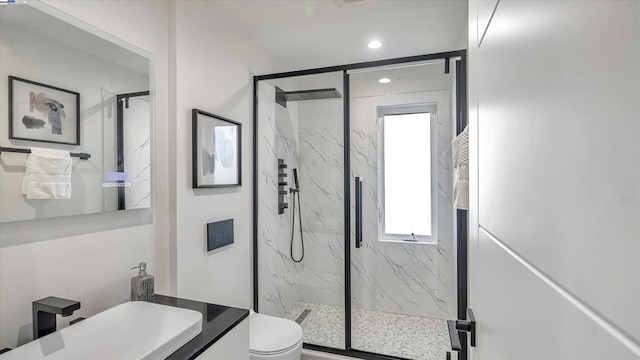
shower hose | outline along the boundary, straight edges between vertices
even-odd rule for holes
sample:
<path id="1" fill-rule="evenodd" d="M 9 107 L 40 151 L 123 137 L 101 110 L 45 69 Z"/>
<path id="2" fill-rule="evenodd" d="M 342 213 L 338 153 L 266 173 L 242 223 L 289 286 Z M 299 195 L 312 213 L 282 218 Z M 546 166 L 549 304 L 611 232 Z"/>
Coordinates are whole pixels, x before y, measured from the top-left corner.
<path id="1" fill-rule="evenodd" d="M 295 190 L 297 191 L 292 192 L 292 226 L 290 246 L 290 255 L 293 262 L 298 263 L 302 261 L 304 257 L 304 243 L 302 226 L 301 217 L 301 203 L 300 199 L 299 190 Z M 295 231 L 295 221 L 296 215 L 295 217 L 296 209 L 296 195 L 298 198 L 298 213 L 300 232 L 301 254 L 300 258 L 296 259 L 293 253 L 293 247 Z"/>

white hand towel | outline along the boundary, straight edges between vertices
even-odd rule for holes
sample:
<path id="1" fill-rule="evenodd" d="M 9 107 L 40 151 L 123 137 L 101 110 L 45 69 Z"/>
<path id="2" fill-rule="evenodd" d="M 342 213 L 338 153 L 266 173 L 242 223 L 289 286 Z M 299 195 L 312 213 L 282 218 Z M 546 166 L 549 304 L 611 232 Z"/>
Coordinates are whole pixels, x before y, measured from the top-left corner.
<path id="1" fill-rule="evenodd" d="M 462 132 L 452 141 L 453 153 L 453 162 L 455 170 L 454 196 L 454 207 L 458 209 L 468 210 L 469 206 L 469 156 L 468 133 L 468 126 L 466 126 Z"/>
<path id="2" fill-rule="evenodd" d="M 26 199 L 70 199 L 71 195 L 71 175 L 72 163 L 69 152 L 60 150 L 36 148 L 32 148 L 27 158 L 25 175 L 23 179 L 22 193 L 26 195 Z"/>
<path id="3" fill-rule="evenodd" d="M 456 209 L 467 210 L 469 209 L 469 167 L 465 165 L 461 165 L 460 167 L 456 169 L 456 180 L 454 186 L 454 206 Z"/>

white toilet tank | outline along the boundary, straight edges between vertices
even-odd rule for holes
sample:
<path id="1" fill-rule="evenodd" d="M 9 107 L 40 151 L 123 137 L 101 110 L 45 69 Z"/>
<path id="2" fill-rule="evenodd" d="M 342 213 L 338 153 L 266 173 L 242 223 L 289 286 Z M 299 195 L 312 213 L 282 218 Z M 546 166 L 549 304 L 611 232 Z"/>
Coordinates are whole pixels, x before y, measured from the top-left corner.
<path id="1" fill-rule="evenodd" d="M 303 339 L 303 332 L 301 326 L 295 322 L 290 320 L 256 313 L 252 311 L 250 317 L 250 360 L 300 360 L 301 358 Z"/>

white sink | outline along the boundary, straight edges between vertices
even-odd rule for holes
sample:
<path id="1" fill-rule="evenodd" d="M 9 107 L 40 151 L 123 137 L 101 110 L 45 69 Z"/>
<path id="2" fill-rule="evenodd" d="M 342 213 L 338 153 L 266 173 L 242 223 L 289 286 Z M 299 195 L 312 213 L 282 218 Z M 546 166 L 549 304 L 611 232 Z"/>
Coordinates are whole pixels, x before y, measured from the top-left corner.
<path id="1" fill-rule="evenodd" d="M 5 360 L 57 359 L 72 360 L 98 359 L 111 360 L 124 359 L 128 360 L 149 359 L 164 359 L 199 334 L 202 329 L 202 314 L 196 311 L 139 301 L 121 304 L 73 325 L 0 355 L 0 359 Z"/>

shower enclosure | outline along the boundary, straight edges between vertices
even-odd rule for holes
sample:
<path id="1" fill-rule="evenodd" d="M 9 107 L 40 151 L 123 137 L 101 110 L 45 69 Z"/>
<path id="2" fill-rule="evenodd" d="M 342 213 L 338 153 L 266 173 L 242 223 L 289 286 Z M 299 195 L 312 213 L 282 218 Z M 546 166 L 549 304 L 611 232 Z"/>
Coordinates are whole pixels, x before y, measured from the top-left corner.
<path id="1" fill-rule="evenodd" d="M 133 209 L 150 207 L 150 193 L 147 188 L 151 177 L 150 170 L 150 129 L 148 124 L 150 117 L 150 106 L 149 91 L 117 95 L 117 143 L 116 147 L 117 153 L 117 171 L 130 174 L 129 180 L 130 188 L 118 187 L 118 210 Z"/>
<path id="2" fill-rule="evenodd" d="M 372 359 L 445 359 L 450 348 L 446 320 L 466 317 L 466 219 L 464 212 L 453 210 L 453 179 L 450 143 L 466 124 L 465 95 L 465 50 L 444 53 L 260 76 L 254 77 L 254 187 L 254 306 L 259 313 L 296 320 L 303 328 L 306 348 Z M 386 77 L 392 81 L 383 85 L 377 81 Z"/>
<path id="3" fill-rule="evenodd" d="M 104 148 L 106 154 L 114 154 L 110 156 L 105 156 L 103 160 L 106 180 L 118 186 L 103 187 L 104 197 L 104 210 L 109 211 L 147 208 L 151 206 L 151 171 L 151 132 L 150 121 L 151 117 L 150 92 L 146 91 L 127 93 L 117 93 L 108 89 L 102 89 Z"/>

